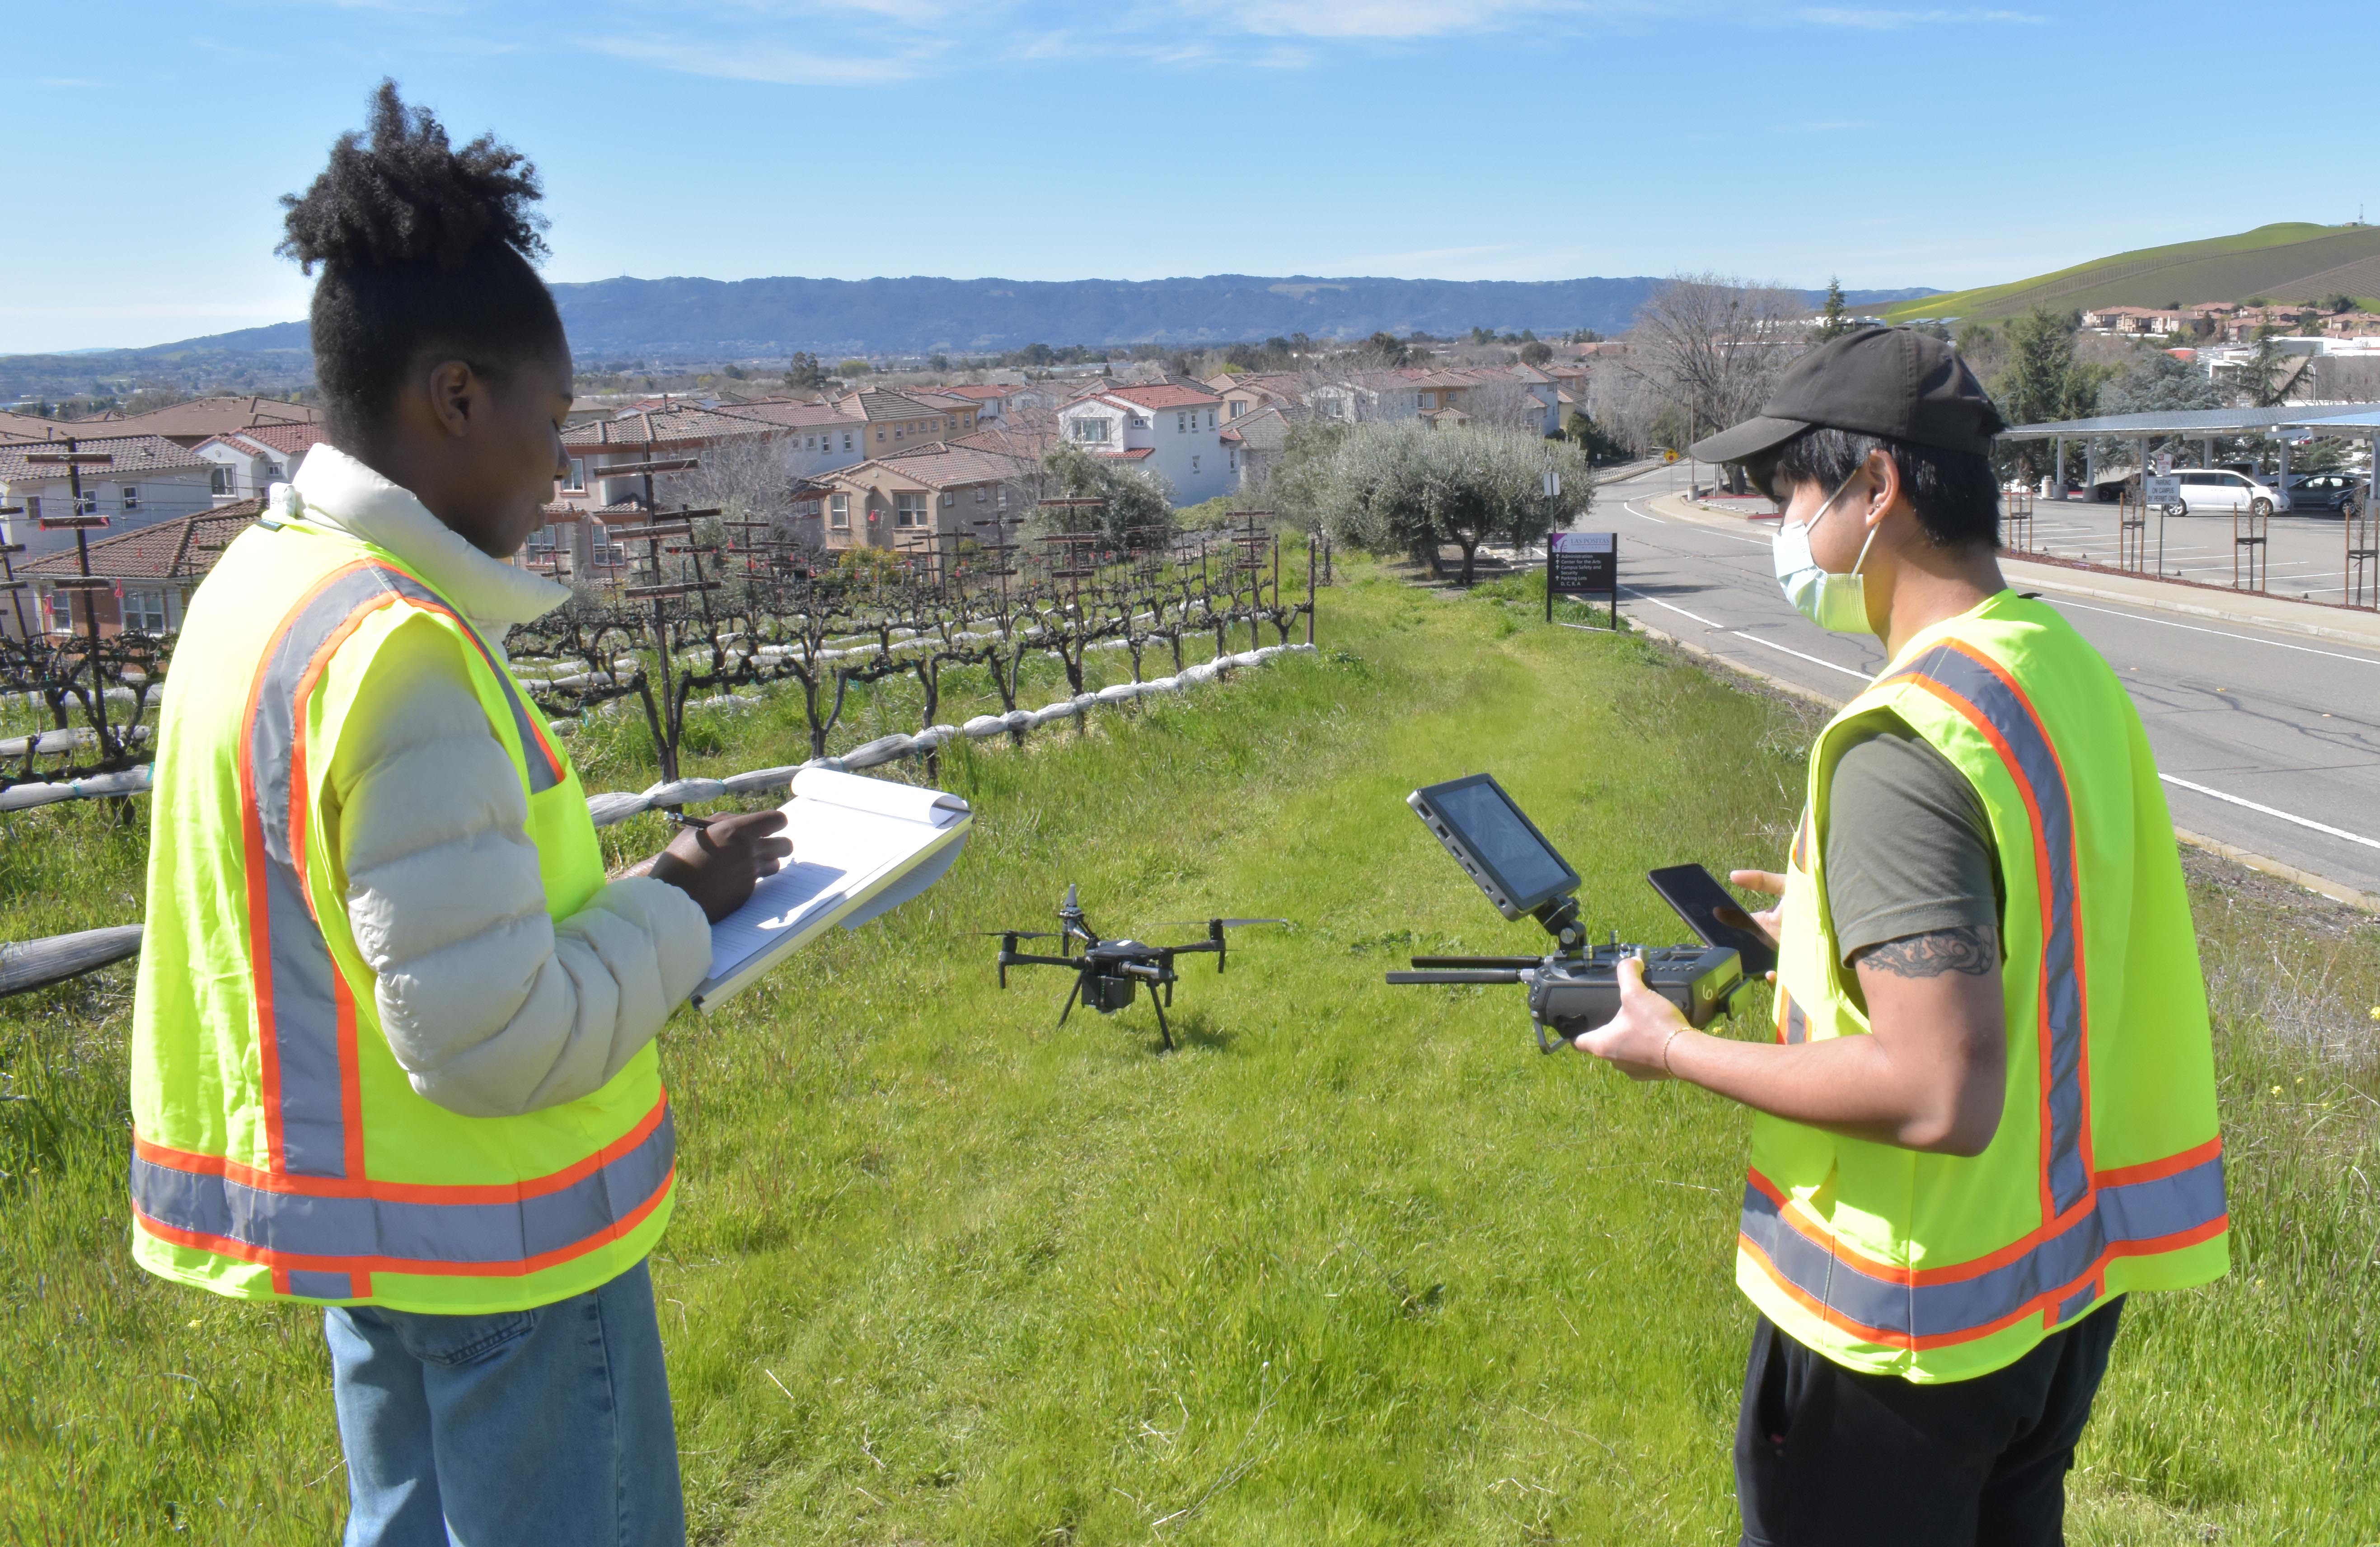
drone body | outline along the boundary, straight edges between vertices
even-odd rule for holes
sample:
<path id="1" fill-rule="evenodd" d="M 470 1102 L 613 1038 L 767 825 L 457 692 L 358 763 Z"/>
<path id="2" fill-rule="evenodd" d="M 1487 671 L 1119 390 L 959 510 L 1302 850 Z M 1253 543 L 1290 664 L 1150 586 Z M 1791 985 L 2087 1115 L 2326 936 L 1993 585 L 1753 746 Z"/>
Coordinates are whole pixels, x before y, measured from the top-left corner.
<path id="1" fill-rule="evenodd" d="M 1129 939 L 1104 939 L 1088 924 L 1071 883 L 1058 910 L 1059 931 L 986 931 L 1002 940 L 997 960 L 1001 987 L 1005 988 L 1010 967 L 1048 966 L 1072 968 L 1076 975 L 1057 1023 L 1063 1026 L 1077 1001 L 1104 1016 L 1130 1007 L 1142 986 L 1148 986 L 1165 1050 L 1175 1048 L 1165 1013 L 1179 978 L 1174 958 L 1186 955 L 1213 954 L 1220 975 L 1227 961 L 1226 930 L 1238 926 L 1288 922 L 1278 919 L 1212 919 L 1206 920 L 1206 939 L 1176 945 L 1150 944 Z M 1020 940 L 1056 937 L 1060 942 L 1058 956 L 1019 952 Z"/>

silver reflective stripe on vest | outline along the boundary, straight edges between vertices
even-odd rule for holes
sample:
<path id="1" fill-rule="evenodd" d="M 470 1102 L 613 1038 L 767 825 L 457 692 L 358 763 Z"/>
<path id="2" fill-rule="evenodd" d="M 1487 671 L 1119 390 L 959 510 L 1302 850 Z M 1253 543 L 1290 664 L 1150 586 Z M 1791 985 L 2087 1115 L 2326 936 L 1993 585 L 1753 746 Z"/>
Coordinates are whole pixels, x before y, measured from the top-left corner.
<path id="1" fill-rule="evenodd" d="M 407 1264 L 493 1267 L 526 1263 L 555 1254 L 571 1254 L 613 1238 L 659 1196 L 670 1179 L 674 1156 L 674 1124 L 667 1112 L 634 1147 L 587 1175 L 552 1190 L 491 1202 L 429 1202 L 374 1197 L 322 1196 L 259 1188 L 210 1173 L 182 1170 L 134 1154 L 130 1195 L 138 1211 L 158 1224 L 212 1241 L 238 1244 L 252 1260 L 307 1259 L 315 1270 L 334 1270 L 346 1259 L 358 1271 L 404 1272 Z M 344 1289 L 321 1297 L 345 1297 Z"/>
<path id="2" fill-rule="evenodd" d="M 395 568 L 367 563 L 335 574 L 299 606 L 269 648 L 253 693 L 247 757 L 257 807 L 249 816 L 251 841 L 261 841 L 266 872 L 249 883 L 263 887 L 263 919 L 251 920 L 266 936 L 251 942 L 252 960 L 267 993 L 258 996 L 267 1090 L 279 1141 L 273 1158 L 275 1168 L 298 1175 L 346 1177 L 350 1142 L 344 1096 L 348 1075 L 341 1064 L 337 973 L 324 937 L 306 901 L 298 835 L 291 831 L 295 755 L 305 681 L 351 618 L 400 600 L 431 608 L 455 620 L 481 652 L 504 690 L 518 730 L 531 796 L 560 783 L 513 682 L 474 630 L 428 588 Z"/>
<path id="3" fill-rule="evenodd" d="M 1888 1345 L 1906 1346 L 1984 1335 L 2028 1313 L 2052 1310 L 2061 1322 L 2092 1303 L 2105 1262 L 2127 1249 L 2173 1249 L 2220 1225 L 2227 1216 L 2221 1156 L 2218 1151 L 2168 1175 L 2098 1188 L 2092 1208 L 2011 1260 L 1962 1277 L 1954 1267 L 1897 1276 L 1855 1265 L 1782 1218 L 1779 1202 L 1756 1181 L 1746 1188 L 1742 1225 L 1744 1240 L 1784 1279 L 1831 1320 L 1848 1322 Z"/>
<path id="4" fill-rule="evenodd" d="M 2044 1036 L 2041 1076 L 2045 1114 L 2042 1170 L 2055 1212 L 2059 1217 L 2086 1201 L 2091 1192 L 2083 1078 L 2087 1030 L 2081 955 L 2074 820 L 2062 769 L 2046 732 L 2023 697 L 2001 676 L 1964 651 L 1943 644 L 1886 680 L 1928 688 L 1991 733 L 2030 812 L 2036 847 L 2035 871 L 2042 912 L 2042 958 L 2035 1010 Z"/>

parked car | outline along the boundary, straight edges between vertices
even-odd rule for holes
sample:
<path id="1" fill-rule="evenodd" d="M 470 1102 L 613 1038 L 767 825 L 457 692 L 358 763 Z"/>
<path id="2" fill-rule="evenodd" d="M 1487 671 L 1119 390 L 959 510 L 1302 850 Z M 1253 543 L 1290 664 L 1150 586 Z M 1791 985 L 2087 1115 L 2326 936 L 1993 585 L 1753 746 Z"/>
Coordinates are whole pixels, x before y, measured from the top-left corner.
<path id="1" fill-rule="evenodd" d="M 2287 485 L 2288 508 L 2297 513 L 2346 515 L 2361 508 L 2366 481 L 2351 473 L 2332 472 L 2306 475 L 2291 475 Z"/>
<path id="2" fill-rule="evenodd" d="M 2171 508 L 2175 515 L 2218 514 L 2243 511 L 2262 517 L 2285 507 L 2286 500 L 2269 481 L 2228 469 L 2192 469 L 2179 470 L 2180 501 Z"/>

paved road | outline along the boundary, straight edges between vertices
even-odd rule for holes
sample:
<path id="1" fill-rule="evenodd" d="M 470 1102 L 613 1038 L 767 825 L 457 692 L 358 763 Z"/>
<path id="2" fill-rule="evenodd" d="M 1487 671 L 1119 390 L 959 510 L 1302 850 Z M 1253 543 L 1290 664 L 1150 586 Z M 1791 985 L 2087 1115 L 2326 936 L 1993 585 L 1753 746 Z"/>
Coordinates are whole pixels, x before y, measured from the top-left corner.
<path id="1" fill-rule="evenodd" d="M 2129 682 L 2154 744 L 2177 825 L 2366 894 L 2380 895 L 2380 650 L 2266 627 L 2045 592 Z M 1659 469 L 1602 484 L 1589 526 L 1619 531 L 1623 613 L 1724 658 L 1840 700 L 1884 664 L 1877 640 L 1818 630 L 1784 603 L 1773 578 L 1767 526 L 1653 508 L 1651 501 L 1686 486 L 1682 469 Z"/>

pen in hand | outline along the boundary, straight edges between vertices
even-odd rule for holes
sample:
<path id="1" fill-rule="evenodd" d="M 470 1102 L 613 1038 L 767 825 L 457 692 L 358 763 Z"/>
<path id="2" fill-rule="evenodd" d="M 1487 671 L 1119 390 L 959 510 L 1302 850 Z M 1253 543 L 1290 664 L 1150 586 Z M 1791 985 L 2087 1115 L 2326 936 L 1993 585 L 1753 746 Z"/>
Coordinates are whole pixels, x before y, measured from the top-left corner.
<path id="1" fill-rule="evenodd" d="M 669 821 L 681 827 L 698 831 L 707 830 L 712 819 L 691 817 L 676 811 L 663 810 L 662 813 Z"/>

